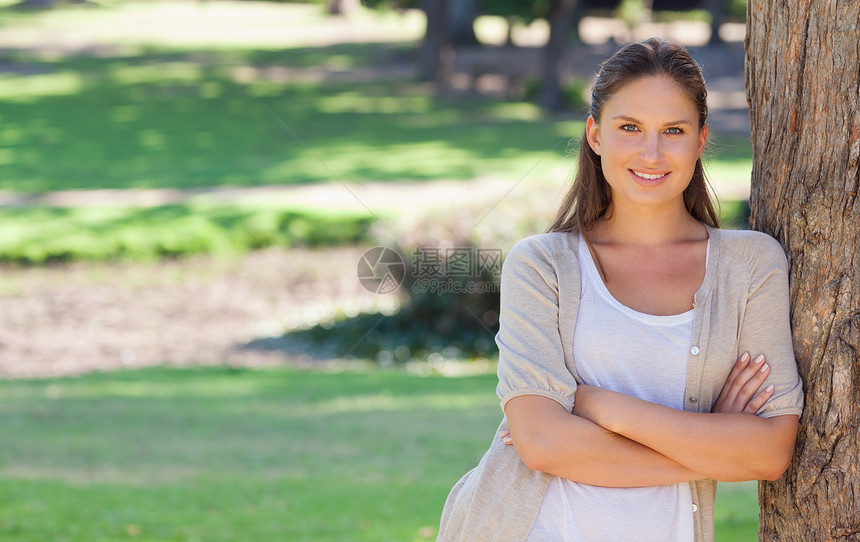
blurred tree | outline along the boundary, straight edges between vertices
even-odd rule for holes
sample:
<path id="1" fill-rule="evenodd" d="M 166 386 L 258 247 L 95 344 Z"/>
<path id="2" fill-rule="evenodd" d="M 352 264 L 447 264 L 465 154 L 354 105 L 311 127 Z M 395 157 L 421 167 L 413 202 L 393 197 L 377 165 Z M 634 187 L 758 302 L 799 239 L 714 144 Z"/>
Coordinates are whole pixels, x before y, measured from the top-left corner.
<path id="1" fill-rule="evenodd" d="M 501 16 L 506 19 L 508 27 L 506 43 L 507 46 L 513 46 L 512 34 L 512 30 L 517 22 L 522 22 L 528 25 L 534 20 L 547 11 L 546 2 L 531 2 L 520 0 L 482 0 L 480 5 L 481 13 L 489 15 Z"/>
<path id="2" fill-rule="evenodd" d="M 454 46 L 462 46 L 479 45 L 474 30 L 474 22 L 479 13 L 480 4 L 479 0 L 451 0 L 449 12 L 450 21 L 451 41 Z"/>
<path id="3" fill-rule="evenodd" d="M 34 10 L 51 9 L 63 4 L 87 4 L 94 3 L 89 0 L 24 0 L 10 6 L 11 9 L 24 10 Z"/>
<path id="4" fill-rule="evenodd" d="M 568 108 L 562 86 L 562 72 L 561 67 L 569 42 L 568 34 L 575 12 L 577 0 L 552 0 L 547 18 L 550 26 L 550 34 L 544 49 L 542 85 L 539 100 L 541 106 L 552 111 L 560 111 Z"/>
<path id="5" fill-rule="evenodd" d="M 451 42 L 447 0 L 422 0 L 421 5 L 427 20 L 427 26 L 421 48 L 421 78 L 427 80 L 436 82 L 440 87 L 448 86 L 453 68 L 453 46 Z"/>
<path id="6" fill-rule="evenodd" d="M 709 44 L 714 45 L 723 43 L 723 41 L 719 34 L 719 30 L 723 23 L 725 22 L 728 8 L 726 0 L 705 0 L 704 5 L 705 9 L 711 14 L 711 35 L 709 40 Z"/>
<path id="7" fill-rule="evenodd" d="M 805 402 L 793 459 L 786 473 L 777 481 L 759 483 L 760 511 L 759 541 L 860 541 L 860 255 L 860 46 L 860 2 L 833 0 L 749 0 L 747 7 L 746 82 L 754 157 L 750 199 L 752 228 L 770 233 L 781 242 L 788 256 L 792 330 L 799 373 L 804 382 Z"/>
<path id="8" fill-rule="evenodd" d="M 566 110 L 568 106 L 565 99 L 562 84 L 562 65 L 568 47 L 571 41 L 571 30 L 583 13 L 577 9 L 578 0 L 527 1 L 523 0 L 482 0 L 482 13 L 504 16 L 509 20 L 508 43 L 510 45 L 511 28 L 514 21 L 521 21 L 528 25 L 536 19 L 545 19 L 549 23 L 550 35 L 544 47 L 542 67 L 541 85 L 538 101 L 541 106 L 552 111 Z"/>
<path id="9" fill-rule="evenodd" d="M 583 13 L 577 9 L 578 0 L 541 0 L 537 1 L 515 0 L 480 0 L 480 13 L 507 17 L 509 21 L 518 20 L 528 24 L 539 18 L 547 19 L 550 27 L 550 35 L 544 49 L 542 68 L 541 89 L 538 101 L 543 107 L 555 111 L 567 109 L 561 79 L 561 66 L 570 41 L 570 33 L 574 20 Z M 426 15 L 427 25 L 420 53 L 420 72 L 422 79 L 436 82 L 443 87 L 449 84 L 453 69 L 454 48 L 452 6 L 460 0 L 421 0 L 420 4 L 413 0 L 362 0 L 370 7 L 386 7 L 409 8 L 420 7 Z M 464 20 L 469 17 L 469 27 L 475 18 L 468 14 L 471 7 L 459 7 L 462 11 L 457 17 Z M 461 0 L 469 4 L 474 0 Z"/>
<path id="10" fill-rule="evenodd" d="M 334 15 L 350 16 L 360 9 L 360 0 L 328 0 L 328 10 L 329 14 Z"/>

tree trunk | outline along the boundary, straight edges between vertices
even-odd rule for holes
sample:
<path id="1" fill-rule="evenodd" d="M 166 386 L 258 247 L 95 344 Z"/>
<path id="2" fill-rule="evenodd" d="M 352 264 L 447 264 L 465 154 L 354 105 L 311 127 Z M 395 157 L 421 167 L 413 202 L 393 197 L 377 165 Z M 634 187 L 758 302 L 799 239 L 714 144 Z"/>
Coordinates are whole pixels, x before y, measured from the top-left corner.
<path id="1" fill-rule="evenodd" d="M 350 17 L 360 10 L 361 5 L 359 0 L 328 0 L 328 14 L 335 16 L 339 16 Z"/>
<path id="2" fill-rule="evenodd" d="M 453 49 L 450 41 L 446 0 L 423 0 L 422 4 L 427 20 L 427 26 L 421 49 L 421 75 L 424 80 L 434 81 L 443 87 L 447 86 L 452 71 L 453 59 Z"/>
<path id="3" fill-rule="evenodd" d="M 746 80 L 754 155 L 751 192 L 751 226 L 779 238 L 789 256 L 794 346 L 806 400 L 793 461 L 780 481 L 760 483 L 760 541 L 860 541 L 860 300 L 860 123 L 860 2 L 845 0 L 749 0 L 747 5 Z"/>
<path id="4" fill-rule="evenodd" d="M 544 48 L 542 85 L 539 100 L 540 105 L 551 111 L 560 111 L 568 108 L 564 97 L 561 81 L 561 67 L 568 44 L 568 34 L 576 5 L 576 0 L 552 0 L 549 16 L 550 33 L 547 44 Z"/>
<path id="5" fill-rule="evenodd" d="M 449 15 L 450 33 L 452 45 L 456 47 L 463 46 L 474 46 L 479 44 L 474 31 L 474 22 L 479 12 L 480 7 L 478 0 L 452 0 L 449 9 Z"/>
<path id="6" fill-rule="evenodd" d="M 706 0 L 704 5 L 706 10 L 711 14 L 711 35 L 709 39 L 709 45 L 715 45 L 723 43 L 723 41 L 719 34 L 719 30 L 726 18 L 727 0 Z"/>

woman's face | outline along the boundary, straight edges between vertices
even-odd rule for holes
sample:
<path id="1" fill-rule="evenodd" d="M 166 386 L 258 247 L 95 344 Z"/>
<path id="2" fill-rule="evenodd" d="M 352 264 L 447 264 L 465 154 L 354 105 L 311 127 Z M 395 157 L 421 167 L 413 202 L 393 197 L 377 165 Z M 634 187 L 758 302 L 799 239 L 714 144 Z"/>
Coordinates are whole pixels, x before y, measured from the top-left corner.
<path id="1" fill-rule="evenodd" d="M 625 85 L 605 102 L 598 122 L 589 116 L 586 133 L 589 145 L 600 156 L 603 173 L 611 188 L 613 211 L 622 211 L 630 206 L 658 209 L 679 204 L 683 207 L 683 192 L 691 180 L 696 162 L 703 152 L 707 136 L 707 127 L 699 131 L 698 113 L 694 103 L 677 83 L 665 76 L 646 76 Z"/>

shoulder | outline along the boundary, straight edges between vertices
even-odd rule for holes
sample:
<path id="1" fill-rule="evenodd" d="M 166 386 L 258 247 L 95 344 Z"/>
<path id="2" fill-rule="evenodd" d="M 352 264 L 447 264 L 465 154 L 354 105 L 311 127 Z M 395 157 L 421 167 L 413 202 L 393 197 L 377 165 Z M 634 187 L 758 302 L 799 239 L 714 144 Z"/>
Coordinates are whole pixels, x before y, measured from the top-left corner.
<path id="1" fill-rule="evenodd" d="M 776 269 L 787 270 L 786 254 L 783 248 L 777 240 L 762 232 L 747 230 L 720 230 L 720 251 L 722 255 L 746 266 L 751 272 L 772 270 Z"/>
<path id="2" fill-rule="evenodd" d="M 527 237 L 519 241 L 513 246 L 505 257 L 502 268 L 502 279 L 516 276 L 525 277 L 540 275 L 548 282 L 554 282 L 560 274 L 565 274 L 567 269 L 578 269 L 578 235 L 570 233 L 550 232 Z"/>
<path id="3" fill-rule="evenodd" d="M 508 254 L 508 258 L 517 259 L 531 259 L 556 260 L 569 257 L 575 257 L 578 244 L 578 234 L 563 232 L 550 232 L 530 236 L 520 240 L 512 247 Z"/>

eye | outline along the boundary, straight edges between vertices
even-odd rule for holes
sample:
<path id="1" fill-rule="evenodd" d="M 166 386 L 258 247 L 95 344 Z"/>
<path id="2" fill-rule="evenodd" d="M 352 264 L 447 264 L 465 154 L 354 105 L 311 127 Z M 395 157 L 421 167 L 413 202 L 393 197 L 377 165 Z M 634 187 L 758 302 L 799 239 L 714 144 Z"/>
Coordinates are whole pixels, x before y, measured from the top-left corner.
<path id="1" fill-rule="evenodd" d="M 638 129 L 635 125 L 631 124 L 624 124 L 619 128 L 623 131 L 630 132 L 634 132 L 638 130 Z"/>
<path id="2" fill-rule="evenodd" d="M 668 134 L 675 135 L 679 135 L 684 133 L 683 129 L 679 127 L 671 127 L 666 130 Z"/>

